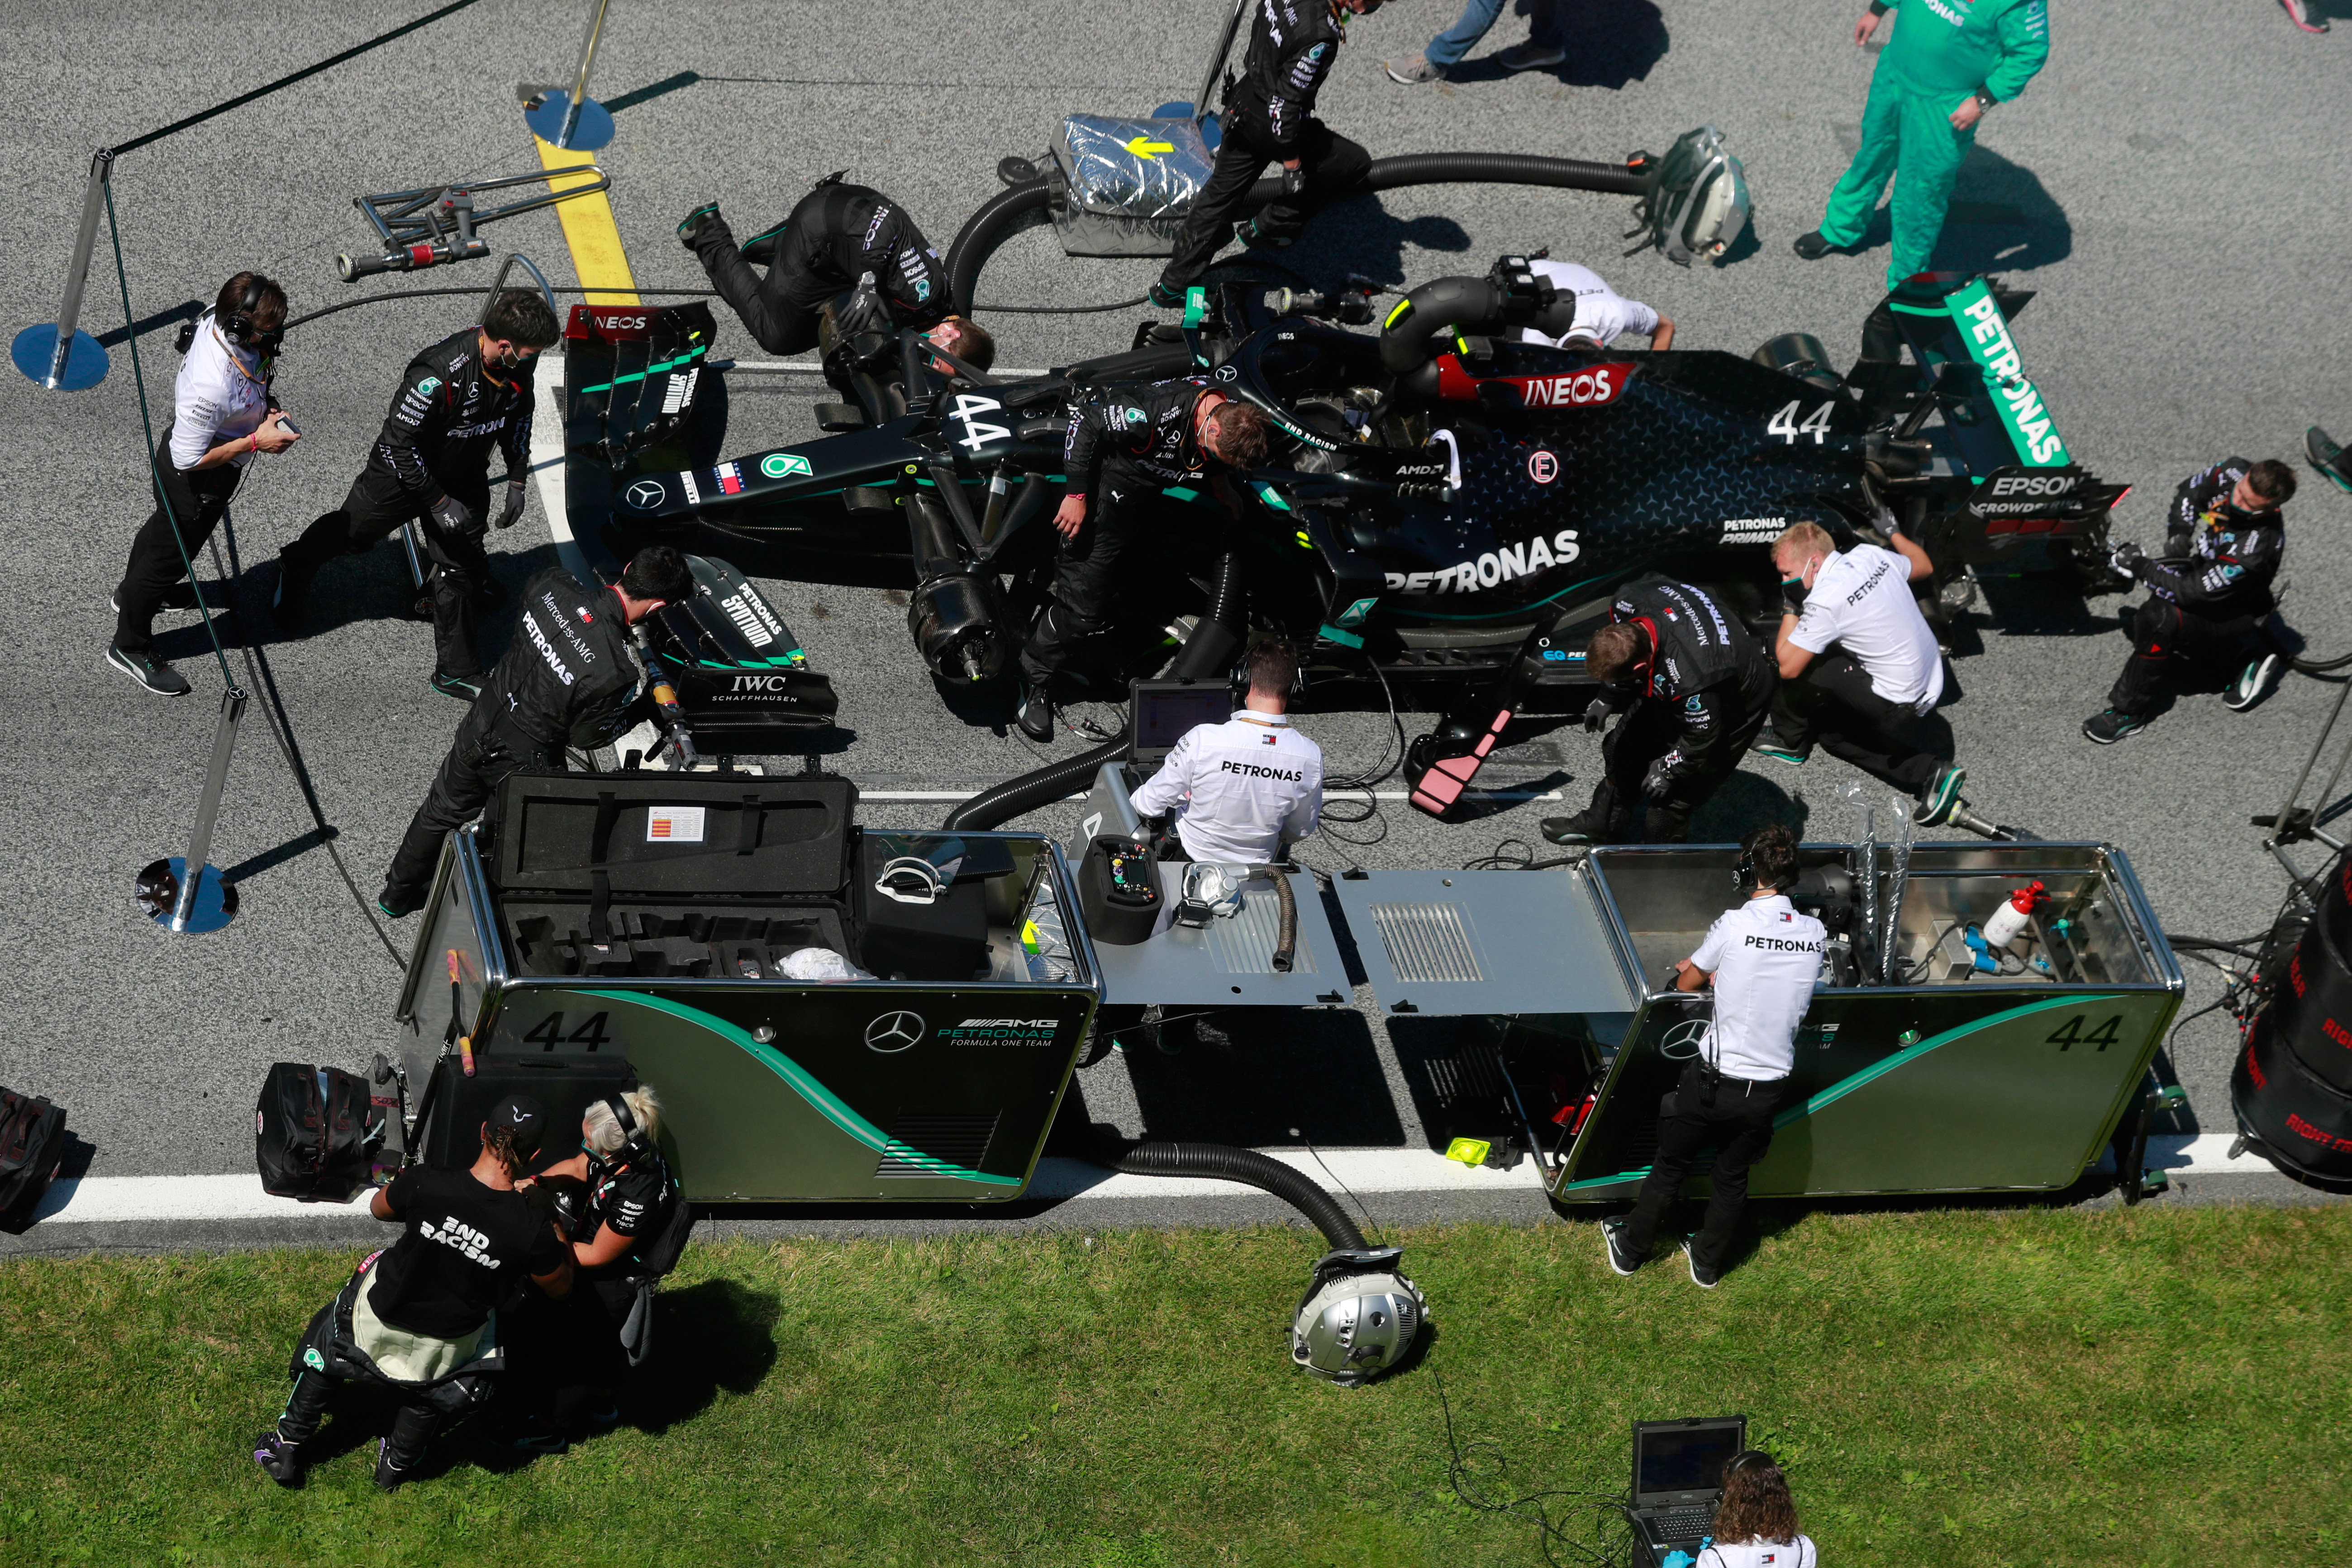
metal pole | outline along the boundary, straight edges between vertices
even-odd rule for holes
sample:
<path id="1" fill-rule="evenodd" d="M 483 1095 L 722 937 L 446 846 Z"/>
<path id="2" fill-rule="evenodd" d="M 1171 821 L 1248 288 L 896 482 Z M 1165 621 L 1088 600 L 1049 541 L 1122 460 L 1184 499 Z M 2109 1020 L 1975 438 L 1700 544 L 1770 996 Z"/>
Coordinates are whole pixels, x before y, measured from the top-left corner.
<path id="1" fill-rule="evenodd" d="M 609 0 L 594 0 L 590 20 L 572 88 L 570 95 L 562 132 L 555 144 L 560 148 L 570 149 L 572 137 L 577 126 L 586 85 L 599 43 Z"/>
<path id="2" fill-rule="evenodd" d="M 81 216 L 65 292 L 57 321 L 57 341 L 46 385 L 56 390 L 64 378 L 74 339 L 99 219 L 104 205 L 104 185 L 109 182 L 114 155 L 110 150 L 101 149 L 93 153 Z"/>
<path id="3" fill-rule="evenodd" d="M 195 822 L 184 860 L 178 897 L 167 929 L 176 931 L 186 931 L 196 900 L 197 890 L 206 869 L 206 859 L 239 725 L 249 699 L 244 689 L 232 686 L 224 694 L 209 767 L 199 802 Z"/>

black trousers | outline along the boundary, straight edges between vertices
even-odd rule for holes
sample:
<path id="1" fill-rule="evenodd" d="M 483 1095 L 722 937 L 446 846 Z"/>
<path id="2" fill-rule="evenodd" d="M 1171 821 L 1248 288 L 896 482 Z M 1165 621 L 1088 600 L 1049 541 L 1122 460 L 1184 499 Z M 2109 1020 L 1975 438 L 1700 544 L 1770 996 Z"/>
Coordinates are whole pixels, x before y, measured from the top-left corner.
<path id="1" fill-rule="evenodd" d="M 1237 116 L 1228 116 L 1213 172 L 1179 235 L 1160 282 L 1165 289 L 1181 290 L 1195 283 L 1230 237 L 1233 224 L 1266 164 L 1279 162 L 1286 153 L 1257 140 L 1258 133 Z M 1320 120 L 1310 120 L 1298 142 L 1286 154 L 1298 157 L 1308 184 L 1303 201 L 1278 201 L 1265 208 L 1259 221 L 1266 230 L 1276 235 L 1295 233 L 1316 209 L 1352 193 L 1362 182 L 1371 161 L 1365 148 L 1332 132 Z"/>
<path id="2" fill-rule="evenodd" d="M 446 833 L 472 819 L 508 776 L 526 765 L 551 768 L 562 765 L 561 750 L 538 746 L 507 730 L 493 705 L 499 700 L 487 691 L 463 722 L 423 803 L 415 813 L 393 861 L 386 879 L 386 891 L 420 898 L 428 889 Z"/>
<path id="3" fill-rule="evenodd" d="M 1603 842 L 1627 842 L 1633 837 L 1633 806 L 1643 801 L 1643 781 L 1653 763 L 1684 742 L 1681 710 L 1664 701 L 1643 698 L 1635 703 L 1603 739 L 1603 774 L 1582 817 Z M 1675 776 L 1664 798 L 1648 801 L 1643 842 L 1681 842 L 1687 838 L 1691 816 L 1735 770 L 1769 710 L 1769 701 L 1758 692 L 1731 731 Z"/>
<path id="4" fill-rule="evenodd" d="M 1873 689 L 1868 672 L 1851 656 L 1834 649 L 1815 658 L 1797 679 L 1780 682 L 1772 707 L 1772 724 L 1780 740 L 1801 750 L 1817 741 L 1825 750 L 1879 779 L 1917 795 L 1931 782 L 1941 764 L 1938 758 L 1915 742 L 1919 717 L 1907 706 L 1888 701 Z"/>
<path id="5" fill-rule="evenodd" d="M 478 679 L 484 669 L 478 648 L 475 615 L 475 598 L 491 576 L 483 542 L 488 524 L 488 484 L 487 473 L 467 476 L 436 475 L 447 492 L 471 512 L 473 525 L 462 534 L 442 530 L 416 498 L 391 476 L 371 468 L 361 471 L 340 509 L 322 515 L 281 552 L 281 569 L 302 590 L 329 559 L 365 552 L 412 519 L 416 521 L 434 568 L 429 580 L 436 635 L 437 673 Z"/>
<path id="6" fill-rule="evenodd" d="M 345 1381 L 306 1367 L 298 1377 L 278 1425 L 279 1435 L 289 1443 L 302 1443 L 316 1434 L 323 1421 L 334 1395 Z M 447 1419 L 442 1412 L 420 1401 L 404 1398 L 400 1401 L 387 1442 L 393 1464 L 404 1468 L 416 1465 L 431 1439 Z M 378 1385 L 394 1390 L 396 1385 L 386 1383 Z"/>
<path id="7" fill-rule="evenodd" d="M 2170 666 L 2175 659 L 2210 668 L 2226 662 L 2233 668 L 2246 658 L 2243 640 L 2262 625 L 2264 613 L 2215 618 L 2151 595 L 2135 610 L 2131 629 L 2136 649 L 2111 689 L 2107 704 L 2117 711 L 2146 718 L 2168 707 L 2175 694 Z"/>
<path id="8" fill-rule="evenodd" d="M 1022 671 L 1031 683 L 1042 683 L 1066 665 L 1075 646 L 1100 633 L 1105 627 L 1108 605 L 1139 540 L 1167 519 L 1172 505 L 1146 481 L 1104 479 L 1076 539 L 1061 542 L 1050 599 L 1019 657 Z"/>
<path id="9" fill-rule="evenodd" d="M 532 1294 L 527 1297 L 509 1343 L 509 1372 L 505 1388 L 521 1402 L 520 1413 L 544 1417 L 560 1426 L 572 1426 L 584 1415 L 591 1394 L 615 1390 L 626 1375 L 628 1361 L 619 1336 L 638 1292 L 632 1278 L 620 1268 L 577 1272 L 572 1291 L 560 1301 Z"/>
<path id="10" fill-rule="evenodd" d="M 1662 1099 L 1657 1152 L 1622 1236 L 1635 1257 L 1646 1256 L 1654 1241 L 1657 1226 L 1709 1142 L 1717 1146 L 1711 1170 L 1712 1193 L 1692 1252 L 1702 1268 L 1721 1269 L 1747 1199 L 1748 1169 L 1768 1152 L 1773 1135 L 1773 1118 L 1786 1098 L 1788 1078 L 1758 1082 L 1712 1076 L 1701 1060 L 1686 1064 L 1676 1090 Z"/>
<path id="11" fill-rule="evenodd" d="M 114 642 L 126 652 L 143 652 L 152 647 L 152 624 L 166 591 L 188 576 L 188 569 L 221 521 L 243 474 L 241 469 L 226 463 L 203 470 L 181 470 L 173 464 L 168 427 L 155 458 L 159 505 L 135 535 L 116 597 L 120 606 Z M 179 542 L 174 543 L 174 521 Z"/>
<path id="12" fill-rule="evenodd" d="M 856 279 L 836 277 L 829 246 L 849 218 L 848 208 L 860 194 L 853 187 L 826 184 L 803 196 L 782 226 L 783 233 L 761 239 L 754 252 L 768 258 L 765 277 L 754 271 L 730 237 L 709 237 L 696 252 L 715 289 L 766 352 L 781 354 L 802 353 L 819 344 L 819 317 L 827 301 L 855 286 Z"/>

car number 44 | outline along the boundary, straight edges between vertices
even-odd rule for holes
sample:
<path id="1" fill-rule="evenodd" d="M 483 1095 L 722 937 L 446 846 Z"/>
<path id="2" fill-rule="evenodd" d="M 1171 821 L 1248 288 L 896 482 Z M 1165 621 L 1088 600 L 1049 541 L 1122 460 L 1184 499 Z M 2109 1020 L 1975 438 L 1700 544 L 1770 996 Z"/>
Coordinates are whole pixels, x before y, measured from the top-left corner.
<path id="1" fill-rule="evenodd" d="M 1002 411 L 1003 405 L 998 400 L 965 394 L 957 395 L 949 417 L 963 425 L 965 434 L 956 442 L 976 454 L 990 442 L 1009 439 L 1012 434 L 1010 427 L 983 422 L 977 416 L 982 414 Z"/>
<path id="2" fill-rule="evenodd" d="M 1793 400 L 1776 413 L 1767 424 L 1768 434 L 1780 436 L 1792 446 L 1801 434 L 1810 434 L 1817 446 L 1822 443 L 1829 430 L 1834 404 L 1826 401 L 1801 424 L 1797 422 L 1796 416 L 1801 405 L 1801 400 Z"/>

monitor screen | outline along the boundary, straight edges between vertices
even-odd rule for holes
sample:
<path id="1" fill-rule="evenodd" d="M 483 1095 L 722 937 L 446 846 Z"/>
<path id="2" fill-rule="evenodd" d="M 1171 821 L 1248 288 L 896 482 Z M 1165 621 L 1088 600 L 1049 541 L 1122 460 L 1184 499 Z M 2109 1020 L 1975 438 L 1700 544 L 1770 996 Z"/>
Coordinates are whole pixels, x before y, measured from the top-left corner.
<path id="1" fill-rule="evenodd" d="M 1720 1487 L 1725 1465 L 1740 1449 L 1743 1441 L 1741 1426 L 1735 1422 L 1713 1422 L 1685 1426 L 1646 1427 L 1637 1433 L 1636 1491 L 1643 1495 L 1713 1490 Z"/>
<path id="2" fill-rule="evenodd" d="M 1229 690 L 1221 683 L 1205 683 L 1180 688 L 1140 684 L 1136 690 L 1133 747 L 1139 753 L 1168 752 L 1192 729 L 1202 723 L 1222 723 L 1229 718 L 1234 708 Z"/>

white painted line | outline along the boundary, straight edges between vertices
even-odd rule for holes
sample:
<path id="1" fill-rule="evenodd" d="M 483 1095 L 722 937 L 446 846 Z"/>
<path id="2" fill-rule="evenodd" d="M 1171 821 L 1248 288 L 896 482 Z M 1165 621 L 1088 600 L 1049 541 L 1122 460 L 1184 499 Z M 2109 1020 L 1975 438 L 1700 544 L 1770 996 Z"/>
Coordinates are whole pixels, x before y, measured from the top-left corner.
<path id="1" fill-rule="evenodd" d="M 265 1219 L 294 1221 L 362 1217 L 367 1214 L 368 1194 L 347 1205 L 302 1203 L 265 1194 L 257 1174 L 217 1174 L 166 1177 L 88 1177 L 55 1182 L 36 1211 L 36 1223 L 202 1222 Z M 1325 1151 L 1328 1173 L 1311 1156 L 1293 1151 L 1268 1152 L 1329 1190 L 1336 1181 L 1356 1193 L 1535 1190 L 1538 1178 L 1531 1163 L 1511 1173 L 1464 1166 L 1431 1152 L 1406 1150 Z M 1152 1177 L 1117 1173 L 1082 1161 L 1050 1157 L 1040 1162 L 1027 1196 L 1069 1200 L 1244 1195 L 1259 1190 L 1245 1184 L 1212 1179 Z"/>
<path id="2" fill-rule="evenodd" d="M 583 583 L 593 585 L 594 580 L 568 523 L 562 418 L 562 389 L 558 382 L 543 379 L 536 383 L 536 404 L 530 439 L 531 468 L 539 481 L 540 496 L 559 559 L 566 572 Z"/>
<path id="3" fill-rule="evenodd" d="M 2273 1174 L 2273 1167 L 2257 1153 L 2242 1153 L 2234 1163 L 2226 1156 L 2236 1137 L 2231 1133 L 2210 1133 L 2150 1135 L 2146 1160 L 2149 1167 L 2173 1173 L 2195 1175 L 2229 1174 Z"/>

